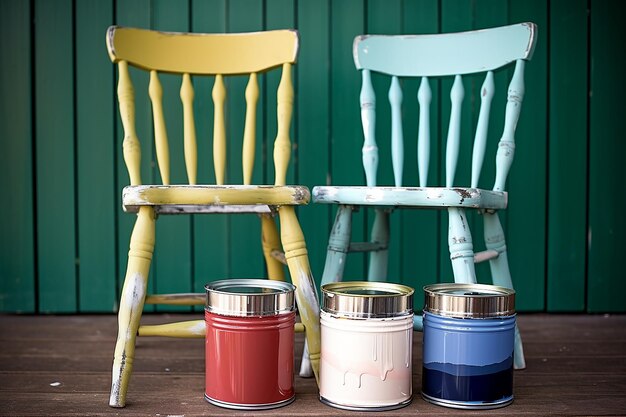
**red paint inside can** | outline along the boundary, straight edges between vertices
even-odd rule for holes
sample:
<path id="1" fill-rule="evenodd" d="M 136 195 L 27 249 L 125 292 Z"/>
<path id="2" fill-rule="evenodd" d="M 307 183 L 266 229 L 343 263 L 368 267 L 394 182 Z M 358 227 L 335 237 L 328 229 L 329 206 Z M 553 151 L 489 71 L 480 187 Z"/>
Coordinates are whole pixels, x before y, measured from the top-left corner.
<path id="1" fill-rule="evenodd" d="M 220 288 L 216 295 L 207 285 L 207 307 L 205 311 L 206 331 L 206 384 L 205 397 L 209 402 L 222 407 L 240 409 L 267 409 L 289 404 L 294 398 L 294 335 L 295 313 L 291 299 L 291 306 L 282 305 L 282 300 L 272 300 L 271 295 L 276 288 L 264 288 L 251 294 L 246 294 L 247 290 L 229 295 L 228 288 Z M 249 282 L 257 286 L 269 285 L 274 287 L 278 285 L 291 287 L 289 298 L 293 297 L 293 285 L 281 282 L 276 284 L 266 280 L 229 280 L 233 282 Z M 278 292 L 276 297 L 284 297 L 284 293 Z"/>

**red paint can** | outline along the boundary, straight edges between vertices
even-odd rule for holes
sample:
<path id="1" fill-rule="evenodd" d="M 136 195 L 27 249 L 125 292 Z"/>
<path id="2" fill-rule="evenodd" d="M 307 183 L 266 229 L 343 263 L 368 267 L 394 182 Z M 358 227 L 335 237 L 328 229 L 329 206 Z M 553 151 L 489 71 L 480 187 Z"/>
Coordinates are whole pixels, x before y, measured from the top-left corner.
<path id="1" fill-rule="evenodd" d="M 206 294 L 205 318 L 206 324 L 206 382 L 205 397 L 208 402 L 226 408 L 250 410 L 270 409 L 289 404 L 295 399 L 294 383 L 294 328 L 295 320 L 294 285 L 285 282 L 260 279 L 231 279 L 212 282 L 205 286 Z"/>

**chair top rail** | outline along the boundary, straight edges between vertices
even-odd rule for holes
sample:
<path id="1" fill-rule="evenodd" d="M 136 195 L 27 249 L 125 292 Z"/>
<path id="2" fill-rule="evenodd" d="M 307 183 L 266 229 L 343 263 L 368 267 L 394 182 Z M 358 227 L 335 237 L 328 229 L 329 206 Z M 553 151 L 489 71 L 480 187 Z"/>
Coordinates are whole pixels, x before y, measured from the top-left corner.
<path id="1" fill-rule="evenodd" d="M 208 34 L 165 32 L 117 26 L 112 26 L 107 29 L 106 40 L 107 48 L 112 62 L 126 61 L 131 65 L 147 70 L 153 70 L 169 73 L 187 73 L 201 75 L 213 75 L 218 74 L 231 75 L 261 72 L 288 63 L 295 63 L 299 47 L 298 32 L 294 30 L 278 30 L 258 32 L 222 34 Z"/>
<path id="2" fill-rule="evenodd" d="M 356 37 L 353 44 L 353 56 L 357 69 L 365 69 L 390 75 L 415 77 L 430 76 L 462 75 L 495 70 L 517 60 L 531 60 L 537 37 L 537 26 L 530 22 L 494 28 L 472 31 L 453 33 L 426 35 L 364 35 Z"/>

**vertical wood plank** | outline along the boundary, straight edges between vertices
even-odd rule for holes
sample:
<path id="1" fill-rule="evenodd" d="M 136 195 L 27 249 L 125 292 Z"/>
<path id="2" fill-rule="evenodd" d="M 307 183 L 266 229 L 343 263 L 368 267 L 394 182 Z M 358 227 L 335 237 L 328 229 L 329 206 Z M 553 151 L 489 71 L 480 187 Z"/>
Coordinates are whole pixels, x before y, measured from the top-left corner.
<path id="1" fill-rule="evenodd" d="M 228 215 L 217 214 L 213 215 L 193 215 L 193 244 L 194 276 L 193 291 L 203 293 L 205 284 L 214 280 L 227 278 L 230 274 L 229 265 L 230 255 L 228 241 Z M 215 184 L 215 179 L 213 167 L 213 114 L 214 110 L 211 94 L 215 78 L 197 77 L 193 80 L 196 91 L 194 106 L 196 119 L 198 155 L 198 182 L 202 184 Z M 205 1 L 193 0 L 191 4 L 192 10 L 192 31 L 206 33 L 224 33 L 226 26 L 226 0 L 217 0 Z M 196 306 L 195 311 L 202 311 L 204 307 Z"/>
<path id="2" fill-rule="evenodd" d="M 489 119 L 485 157 L 478 185 L 482 188 L 491 189 L 495 178 L 495 161 L 498 144 L 504 125 L 504 110 L 506 105 L 508 85 L 510 81 L 511 70 L 502 70 L 494 72 L 495 90 L 491 105 L 491 111 Z M 508 2 L 496 0 L 477 0 L 475 4 L 475 16 L 474 29 L 479 29 L 506 25 L 513 22 L 508 22 Z M 472 232 L 474 240 L 474 251 L 481 251 L 485 249 L 483 234 L 483 217 L 474 214 Z M 473 114 L 473 122 L 476 127 L 479 113 L 480 90 L 484 81 L 484 73 L 474 79 L 473 91 L 475 103 Z M 478 283 L 492 283 L 489 261 L 476 265 L 476 272 Z M 507 211 L 503 210 L 499 214 L 502 223 L 506 225 Z"/>
<path id="3" fill-rule="evenodd" d="M 154 183 L 156 166 L 154 153 L 153 126 L 150 103 L 148 95 L 148 86 L 149 74 L 145 71 L 135 69 L 131 67 L 129 71 L 135 92 L 135 120 L 136 130 L 141 146 L 141 177 L 143 182 L 147 184 Z M 117 235 L 118 243 L 118 282 L 117 287 L 118 295 L 121 291 L 127 266 L 131 233 L 137 217 L 136 215 L 123 212 L 121 202 L 122 188 L 130 184 L 128 172 L 125 165 L 122 150 L 122 144 L 124 135 L 120 120 L 118 106 L 115 111 L 116 126 L 115 145 L 117 157 L 116 200 L 118 231 Z M 119 0 L 115 8 L 117 25 L 144 28 L 151 28 L 152 0 Z M 147 289 L 148 293 L 155 293 L 155 265 L 154 257 L 150 270 Z M 144 311 L 154 311 L 154 305 L 144 306 Z M 103 54 L 107 53 L 103 45 Z"/>
<path id="4" fill-rule="evenodd" d="M 531 21 L 537 24 L 539 29 L 538 40 L 532 61 L 525 67 L 524 80 L 526 90 L 516 133 L 516 150 L 515 159 L 508 178 L 509 204 L 507 211 L 507 223 L 504 227 L 507 234 L 508 259 L 516 292 L 516 307 L 519 311 L 540 310 L 545 309 L 545 284 L 546 212 L 546 185 L 548 110 L 547 106 L 548 78 L 548 29 L 548 5 L 542 0 L 511 0 L 509 13 L 510 23 L 517 22 Z"/>
<path id="5" fill-rule="evenodd" d="M 359 109 L 359 95 L 361 78 L 354 64 L 351 52 L 354 37 L 365 33 L 365 5 L 363 0 L 346 0 L 338 2 L 331 2 L 331 38 L 330 42 L 331 58 L 331 181 L 332 185 L 364 185 L 365 181 L 361 158 L 361 149 L 363 141 Z M 359 252 L 348 255 L 344 272 L 344 280 L 361 280 L 366 278 L 365 269 L 365 256 Z M 354 214 L 352 221 L 352 241 L 363 241 L 367 239 L 364 209 Z"/>
<path id="6" fill-rule="evenodd" d="M 624 139 L 623 117 L 626 112 L 624 93 L 626 86 L 623 69 L 626 64 L 626 49 L 617 46 L 617 40 L 626 39 L 626 28 L 624 24 L 626 17 L 626 10 L 621 3 L 591 0 L 591 35 L 591 72 L 589 174 L 589 212 L 588 249 L 589 253 L 587 299 L 587 307 L 589 312 L 614 311 L 625 311 L 624 293 L 626 289 L 626 283 L 624 279 L 622 259 L 620 255 L 623 244 L 623 237 L 626 233 L 626 221 L 622 213 L 622 209 L 626 203 L 626 196 L 620 191 L 624 182 L 624 166 L 623 157 L 626 153 L 626 143 Z"/>
<path id="7" fill-rule="evenodd" d="M 312 189 L 316 185 L 328 185 L 330 178 L 330 155 L 329 151 L 330 129 L 330 55 L 329 51 L 330 41 L 330 1 L 298 0 L 297 9 L 298 30 L 300 34 L 300 49 L 296 73 L 296 93 L 298 157 L 296 164 L 298 182 Z M 304 235 L 307 240 L 307 247 L 312 271 L 318 287 L 320 283 L 326 256 L 326 249 L 330 233 L 330 206 L 311 203 L 298 212 Z"/>
<path id="8" fill-rule="evenodd" d="M 587 1 L 581 0 L 575 1 L 553 0 L 550 4 L 550 71 L 549 75 L 550 95 L 550 108 L 548 196 L 547 290 L 547 310 L 552 311 L 583 311 L 585 307 L 585 272 L 587 197 L 586 183 L 588 173 L 587 156 L 587 106 L 588 94 L 587 75 L 588 46 Z M 530 61 L 527 68 L 535 63 Z"/>
<path id="9" fill-rule="evenodd" d="M 463 76 L 463 87 L 465 91 L 465 98 L 461 105 L 459 155 L 454 184 L 469 184 L 470 180 L 472 142 L 474 130 L 474 120 L 471 96 L 473 96 L 475 76 Z M 441 33 L 465 31 L 473 29 L 474 3 L 461 0 L 441 0 Z M 444 185 L 446 176 L 445 160 L 447 151 L 446 139 L 448 132 L 451 109 L 450 93 L 455 77 L 447 77 L 441 80 L 440 104 L 441 118 L 440 132 L 438 138 L 441 144 L 440 159 L 440 175 L 442 180 L 438 185 Z M 448 218 L 447 213 L 441 217 L 440 230 L 442 237 L 440 244 L 440 282 L 453 282 L 454 278 L 451 265 L 447 236 L 448 232 Z M 473 235 L 475 235 L 474 218 L 472 213 L 466 211 L 468 218 L 467 222 Z"/>
<path id="10" fill-rule="evenodd" d="M 161 216 L 156 223 L 155 265 L 156 269 L 155 278 L 156 292 L 162 293 L 191 292 L 192 286 L 191 216 Z M 183 127 L 183 110 L 180 98 L 181 75 L 160 74 L 163 90 L 163 109 L 169 141 L 171 177 L 171 184 L 188 184 L 184 156 Z M 188 2 L 184 0 L 173 1 L 169 0 L 154 0 L 153 23 L 156 30 L 184 32 L 189 31 L 189 17 Z M 190 307 L 165 306 L 156 306 L 158 311 L 190 310 Z"/>
<path id="11" fill-rule="evenodd" d="M 0 56 L 6 57 L 10 56 L 10 70 L 3 69 L 0 74 L 0 176 L 6 180 L 5 196 L 10 196 L 10 204 L 4 204 L 4 213 L 0 217 L 0 311 L 34 313 L 37 307 L 36 303 L 33 175 L 31 94 L 33 87 L 31 83 L 31 33 L 30 29 L 31 11 L 29 2 L 15 0 L 0 2 Z"/>
<path id="12" fill-rule="evenodd" d="M 372 73 L 372 81 L 377 101 L 375 135 L 379 153 L 378 164 L 378 180 L 377 185 L 388 185 L 392 186 L 395 184 L 392 160 L 391 118 L 392 114 L 389 99 L 389 93 L 391 82 L 391 77 L 384 75 Z M 388 1 L 384 0 L 367 0 L 367 24 L 365 33 L 387 34 L 393 35 L 402 33 L 403 21 L 403 0 Z M 387 280 L 391 282 L 400 282 L 404 280 L 400 272 L 400 266 L 403 249 L 401 245 L 402 219 L 400 211 L 389 215 L 390 238 L 389 243 Z M 375 214 L 374 210 L 367 210 L 368 232 L 365 239 L 370 240 Z M 415 96 L 404 89 L 404 80 L 401 80 L 402 92 L 405 98 L 401 105 L 403 109 L 407 99 L 412 100 Z M 415 166 L 414 161 L 410 161 L 413 163 L 403 164 L 407 169 Z M 405 141 L 412 139 L 405 135 Z"/>
<path id="13" fill-rule="evenodd" d="M 230 271 L 233 278 L 246 278 L 265 277 L 264 262 L 261 244 L 261 228 L 259 219 L 255 216 L 249 215 L 231 216 L 230 223 L 230 231 L 229 248 L 231 259 Z M 227 127 L 226 131 L 227 139 L 227 183 L 234 184 L 243 184 L 242 171 L 242 148 L 245 114 L 245 90 L 248 79 L 247 75 L 227 78 Z M 231 0 L 228 4 L 228 17 L 227 26 L 228 32 L 243 32 L 263 30 L 263 2 L 259 0 Z M 252 184 L 259 184 L 263 182 L 263 150 L 259 139 L 255 152 L 255 164 L 252 175 Z M 257 118 L 256 134 L 257 138 L 263 137 L 264 127 L 263 118 Z M 262 99 L 258 101 L 257 114 L 262 115 L 264 111 Z M 266 138 L 267 144 L 273 143 L 275 136 L 275 131 L 273 136 Z M 264 82 L 265 76 L 261 75 L 257 78 L 261 87 Z M 271 158 L 272 152 L 268 151 L 267 158 Z M 260 93 L 265 97 L 265 92 Z"/>
<path id="14" fill-rule="evenodd" d="M 38 235 L 37 246 L 38 256 L 39 308 L 40 312 L 75 312 L 77 307 L 75 198 L 74 141 L 74 72 L 73 65 L 72 0 L 54 2 L 35 1 L 35 54 L 36 70 L 35 79 L 36 117 L 35 121 L 36 141 L 37 203 L 40 208 L 37 212 Z"/>
<path id="15" fill-rule="evenodd" d="M 265 91 L 263 95 L 265 112 L 264 128 L 265 133 L 262 137 L 267 141 L 261 144 L 261 137 L 257 146 L 263 150 L 264 160 L 256 161 L 263 169 L 264 174 L 263 182 L 267 184 L 274 184 L 274 173 L 273 146 L 277 130 L 277 91 L 281 76 L 281 70 L 268 72 L 265 76 Z M 265 20 L 265 30 L 284 29 L 295 28 L 295 0 L 266 0 L 264 12 Z M 296 116 L 297 112 L 296 101 L 294 101 L 294 109 L 290 133 L 290 138 L 292 146 L 292 152 L 287 172 L 287 184 L 296 184 L 298 137 L 296 133 Z M 300 64 L 296 63 L 292 68 L 292 78 L 294 82 L 294 92 L 297 101 L 298 90 L 296 73 L 300 70 Z M 298 63 L 303 49 L 300 45 L 298 57 Z"/>
<path id="16" fill-rule="evenodd" d="M 401 210 L 396 214 L 401 216 L 400 244 L 401 256 L 400 274 L 402 283 L 412 286 L 418 291 L 425 285 L 439 282 L 439 261 L 440 241 L 447 241 L 447 233 L 439 227 L 440 211 L 427 211 Z M 419 111 L 417 96 L 421 79 L 403 79 L 404 103 L 403 102 L 405 149 L 405 158 L 404 183 L 408 186 L 418 186 L 417 146 Z M 404 0 L 403 34 L 423 34 L 439 32 L 439 0 Z M 439 183 L 439 153 L 441 148 L 439 122 L 440 115 L 439 106 L 440 81 L 431 78 L 430 133 L 431 139 L 430 143 L 429 186 Z M 414 298 L 414 307 L 417 313 L 422 310 L 423 303 L 419 296 Z"/>
<path id="17" fill-rule="evenodd" d="M 104 50 L 102 39 L 107 27 L 113 23 L 113 1 L 88 0 L 76 2 L 76 122 L 77 136 L 76 147 L 77 163 L 78 201 L 79 311 L 84 312 L 113 312 L 117 301 L 116 288 L 116 215 L 115 196 L 118 191 L 115 187 L 115 163 L 114 108 L 115 92 L 113 67 Z"/>

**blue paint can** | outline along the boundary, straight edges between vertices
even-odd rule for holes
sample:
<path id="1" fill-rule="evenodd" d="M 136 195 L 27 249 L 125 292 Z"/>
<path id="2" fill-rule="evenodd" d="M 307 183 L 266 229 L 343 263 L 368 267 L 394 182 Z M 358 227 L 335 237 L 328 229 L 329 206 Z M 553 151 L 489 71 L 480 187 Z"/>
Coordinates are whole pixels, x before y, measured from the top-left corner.
<path id="1" fill-rule="evenodd" d="M 425 297 L 423 324 L 423 357 L 422 396 L 426 401 L 447 407 L 469 409 L 486 409 L 506 406 L 513 401 L 513 360 L 515 317 L 515 292 L 511 289 L 496 286 L 476 284 L 436 284 L 424 287 Z"/>

